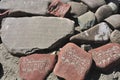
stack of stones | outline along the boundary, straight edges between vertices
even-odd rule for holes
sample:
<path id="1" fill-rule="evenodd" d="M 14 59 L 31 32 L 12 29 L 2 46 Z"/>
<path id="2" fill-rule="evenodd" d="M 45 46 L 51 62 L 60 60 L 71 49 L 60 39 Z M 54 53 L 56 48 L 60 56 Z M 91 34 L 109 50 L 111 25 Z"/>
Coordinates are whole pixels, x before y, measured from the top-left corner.
<path id="1" fill-rule="evenodd" d="M 53 72 L 53 74 L 57 76 L 66 80 L 94 80 L 89 78 L 91 72 L 97 69 L 99 72 L 103 74 L 115 69 L 120 63 L 120 14 L 119 9 L 120 9 L 119 5 L 120 1 L 118 0 L 34 0 L 0 0 L 0 9 L 1 15 L 0 13 L 1 29 L 1 42 L 11 54 L 13 56 L 19 57 L 19 75 L 22 80 L 45 80 L 50 73 Z M 120 80 L 120 76 L 118 78 L 114 80 Z M 13 79 L 8 79 L 11 80 Z M 93 79 L 96 80 L 98 79 Z"/>

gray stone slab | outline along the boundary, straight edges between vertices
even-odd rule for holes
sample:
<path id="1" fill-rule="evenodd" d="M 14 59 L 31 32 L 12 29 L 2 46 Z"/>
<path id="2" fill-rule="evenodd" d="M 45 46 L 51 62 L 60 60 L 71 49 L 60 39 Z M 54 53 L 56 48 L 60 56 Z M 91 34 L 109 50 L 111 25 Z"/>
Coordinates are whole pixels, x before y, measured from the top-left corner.
<path id="1" fill-rule="evenodd" d="M 105 21 L 109 23 L 112 27 L 116 29 L 120 28 L 120 14 L 116 14 L 114 15 L 113 15 L 105 19 Z"/>
<path id="2" fill-rule="evenodd" d="M 9 51 L 10 52 L 17 55 L 18 52 L 21 56 L 21 54 L 25 54 L 26 55 L 32 53 L 37 50 L 46 49 L 52 49 L 58 47 L 59 47 L 61 41 L 64 41 L 64 38 L 69 38 L 70 35 L 73 34 L 74 30 L 74 22 L 70 20 L 65 18 L 53 17 L 44 17 L 38 16 L 40 17 L 34 17 L 28 18 L 30 17 L 22 18 L 7 18 L 3 21 L 2 25 L 1 34 L 2 41 Z"/>
<path id="3" fill-rule="evenodd" d="M 1 9 L 6 10 L 7 9 L 8 10 L 9 9 L 10 10 L 10 14 L 16 13 L 19 12 L 19 16 L 20 15 L 24 15 L 22 14 L 20 14 L 20 12 L 23 13 L 28 13 L 36 15 L 45 15 L 47 12 L 47 10 L 50 0 L 35 0 L 37 1 L 31 0 L 5 0 L 4 2 L 4 0 L 0 2 L 0 9 L 3 10 Z"/>
<path id="4" fill-rule="evenodd" d="M 79 43 L 92 43 L 90 42 L 99 43 L 103 43 L 107 42 L 110 38 L 110 34 L 112 30 L 110 29 L 108 25 L 104 22 L 103 22 L 99 24 L 98 24 L 91 28 L 85 31 L 71 37 L 70 39 L 72 42 Z"/>
<path id="5" fill-rule="evenodd" d="M 114 30 L 111 34 L 110 38 L 111 42 L 119 43 L 120 45 L 120 31 L 118 30 Z"/>
<path id="6" fill-rule="evenodd" d="M 94 13 L 90 11 L 78 17 L 78 22 L 81 30 L 85 30 L 90 28 L 94 26 L 96 21 L 96 18 Z"/>

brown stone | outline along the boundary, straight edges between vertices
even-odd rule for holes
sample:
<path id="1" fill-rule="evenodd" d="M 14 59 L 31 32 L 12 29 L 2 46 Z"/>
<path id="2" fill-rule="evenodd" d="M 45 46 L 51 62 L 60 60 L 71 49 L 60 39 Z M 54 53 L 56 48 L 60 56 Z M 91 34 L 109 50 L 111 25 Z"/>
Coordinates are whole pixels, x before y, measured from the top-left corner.
<path id="1" fill-rule="evenodd" d="M 66 4 L 62 2 L 59 0 L 52 0 L 52 2 L 49 7 L 48 9 L 48 13 L 58 17 L 64 17 L 69 10 L 70 9 L 70 5 L 68 4 Z"/>
<path id="2" fill-rule="evenodd" d="M 44 79 L 49 72 L 51 71 L 54 66 L 55 62 L 55 55 L 45 54 L 34 54 L 32 55 L 20 58 L 19 65 L 19 70 L 20 76 L 22 79 L 29 80 L 44 80 Z"/>
<path id="3" fill-rule="evenodd" d="M 63 47 L 58 55 L 58 61 L 54 69 L 54 74 L 63 78 L 66 80 L 84 80 L 85 78 L 85 76 L 89 70 L 91 66 L 92 62 L 91 54 L 88 53 L 76 45 L 72 43 L 69 43 Z"/>
<path id="4" fill-rule="evenodd" d="M 112 69 L 112 67 L 120 63 L 120 44 L 114 43 L 111 43 L 107 44 L 98 48 L 94 49 L 89 51 L 90 54 L 91 52 L 94 61 L 95 61 L 96 66 L 100 68 L 101 69 L 106 70 L 104 71 L 111 69 Z"/>

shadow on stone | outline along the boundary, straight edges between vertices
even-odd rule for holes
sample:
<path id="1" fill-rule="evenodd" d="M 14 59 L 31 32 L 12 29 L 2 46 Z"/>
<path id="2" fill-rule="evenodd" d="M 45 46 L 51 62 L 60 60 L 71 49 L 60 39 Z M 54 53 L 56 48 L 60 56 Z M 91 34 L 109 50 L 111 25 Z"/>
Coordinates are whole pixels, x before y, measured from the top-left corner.
<path id="1" fill-rule="evenodd" d="M 102 73 L 98 70 L 97 69 L 95 65 L 94 60 L 93 62 L 90 70 L 86 76 L 85 80 L 99 80 L 99 78 L 101 74 Z"/>
<path id="2" fill-rule="evenodd" d="M 2 43 L 1 36 L 0 38 L 0 45 Z"/>
<path id="3" fill-rule="evenodd" d="M 0 65 L 0 80 L 4 74 L 3 68 L 1 62 Z"/>

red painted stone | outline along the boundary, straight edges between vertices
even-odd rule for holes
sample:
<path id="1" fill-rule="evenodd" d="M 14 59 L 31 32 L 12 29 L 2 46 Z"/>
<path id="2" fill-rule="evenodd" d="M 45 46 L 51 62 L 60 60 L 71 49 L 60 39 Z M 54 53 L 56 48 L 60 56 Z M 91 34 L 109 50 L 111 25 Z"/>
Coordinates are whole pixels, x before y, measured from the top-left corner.
<path id="1" fill-rule="evenodd" d="M 44 79 L 49 72 L 53 69 L 55 62 L 55 55 L 45 54 L 34 54 L 29 56 L 23 57 L 21 57 L 19 62 L 19 66 L 20 70 L 19 68 L 20 77 L 25 80 L 44 80 Z"/>
<path id="2" fill-rule="evenodd" d="M 120 63 L 120 44 L 114 43 L 111 43 L 107 44 L 98 48 L 90 50 L 89 53 L 92 53 L 92 56 L 95 62 L 96 66 L 106 71 L 107 70 L 111 68 L 116 65 Z"/>
<path id="3" fill-rule="evenodd" d="M 58 61 L 54 69 L 54 74 L 65 79 L 66 80 L 84 80 L 85 76 L 89 70 L 92 64 L 92 59 L 91 54 L 88 53 L 76 45 L 72 43 L 69 43 L 63 47 L 58 55 Z"/>
<path id="4" fill-rule="evenodd" d="M 52 0 L 52 2 L 49 7 L 48 9 L 48 13 L 53 15 L 56 16 L 60 17 L 64 17 L 69 10 L 70 9 L 70 5 L 68 4 L 66 4 L 62 2 L 59 0 Z"/>

